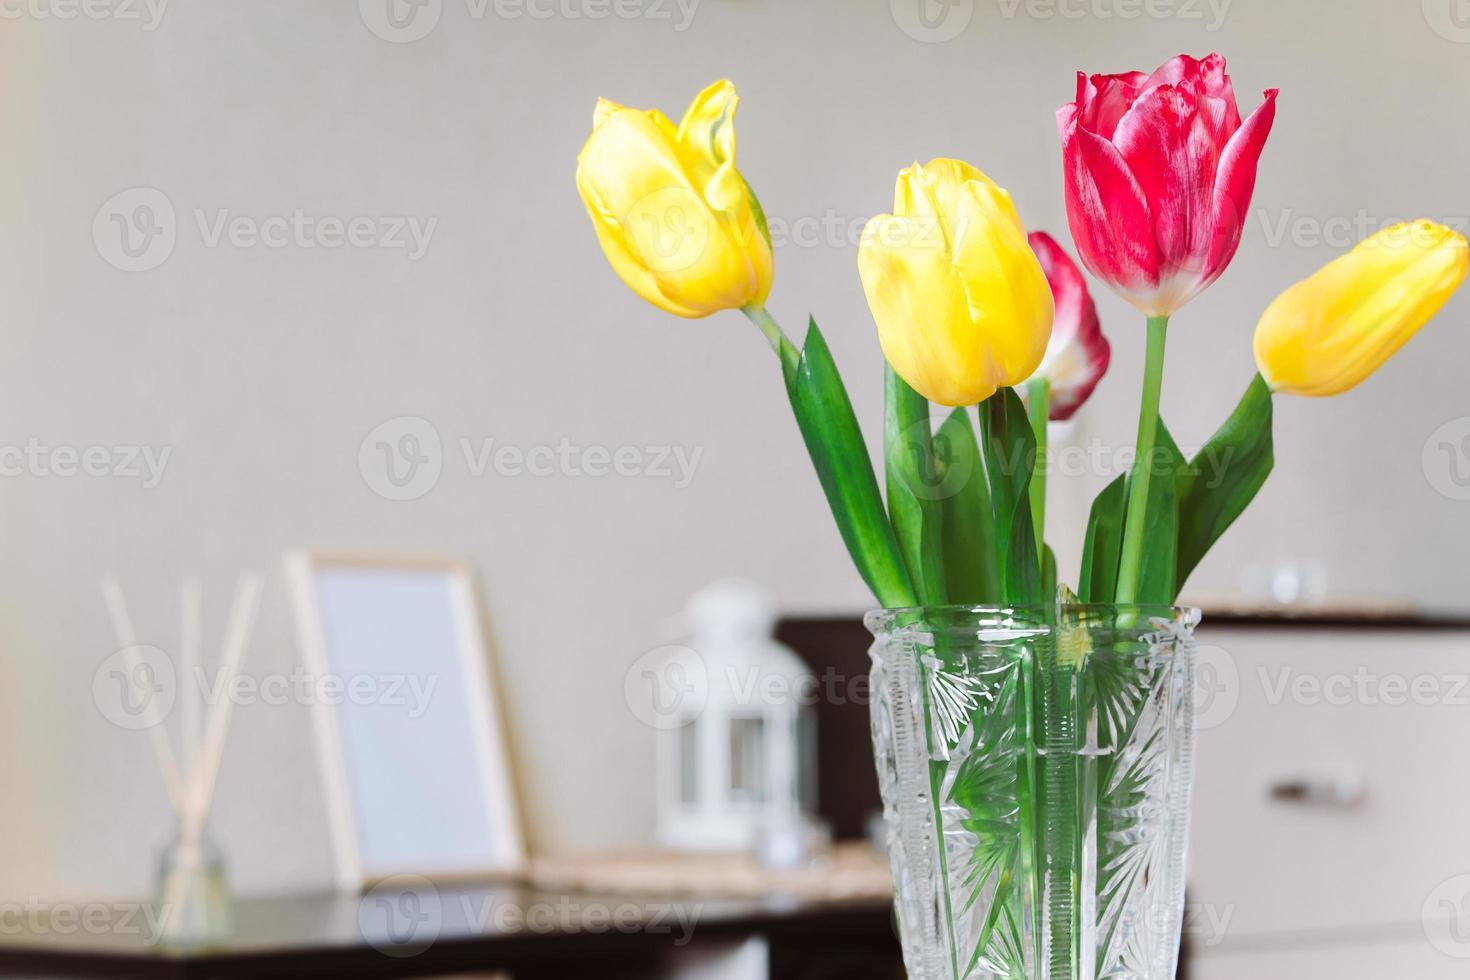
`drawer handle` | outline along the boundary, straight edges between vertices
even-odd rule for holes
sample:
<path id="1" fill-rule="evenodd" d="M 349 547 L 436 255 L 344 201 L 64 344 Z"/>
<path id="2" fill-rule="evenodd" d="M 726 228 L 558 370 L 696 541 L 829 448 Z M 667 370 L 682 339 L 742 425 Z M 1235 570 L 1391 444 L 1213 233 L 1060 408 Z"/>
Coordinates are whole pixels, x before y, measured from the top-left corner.
<path id="1" fill-rule="evenodd" d="M 1269 789 L 1269 796 L 1274 802 L 1296 805 L 1319 806 L 1340 809 L 1351 809 L 1362 803 L 1367 793 L 1362 779 L 1355 776 L 1338 775 L 1334 776 L 1307 776 L 1282 779 L 1272 783 Z"/>

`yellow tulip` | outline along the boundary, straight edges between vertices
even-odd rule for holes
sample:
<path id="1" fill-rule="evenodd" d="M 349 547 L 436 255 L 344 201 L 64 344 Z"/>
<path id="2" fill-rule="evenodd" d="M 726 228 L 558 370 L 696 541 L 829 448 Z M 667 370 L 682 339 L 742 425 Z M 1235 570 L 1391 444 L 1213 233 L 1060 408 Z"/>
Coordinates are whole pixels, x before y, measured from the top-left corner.
<path id="1" fill-rule="evenodd" d="M 765 302 L 773 280 L 773 256 L 757 201 L 735 165 L 736 143 L 734 120 L 739 97 L 730 81 L 719 81 L 698 95 L 677 127 L 658 110 L 641 111 L 600 99 L 595 112 L 593 132 L 578 157 L 577 186 L 604 252 L 617 274 L 641 297 L 672 314 L 693 318 Z"/>
<path id="2" fill-rule="evenodd" d="M 898 176 L 893 213 L 874 218 L 864 230 L 859 252 L 859 270 L 884 354 L 896 373 L 928 400 L 950 407 L 983 402 L 999 388 L 1018 385 L 1035 373 L 1046 352 L 1054 315 L 1052 292 L 1008 193 L 977 169 L 958 160 L 937 159 L 922 167 L 916 163 Z"/>
<path id="3" fill-rule="evenodd" d="M 1311 397 L 1330 396 L 1349 390 L 1369 376 L 1412 337 L 1441 308 L 1466 277 L 1469 251 L 1465 237 L 1442 225 L 1422 220 L 1386 228 L 1282 293 L 1263 314 L 1255 332 L 1254 351 L 1262 375 L 1274 391 Z"/>

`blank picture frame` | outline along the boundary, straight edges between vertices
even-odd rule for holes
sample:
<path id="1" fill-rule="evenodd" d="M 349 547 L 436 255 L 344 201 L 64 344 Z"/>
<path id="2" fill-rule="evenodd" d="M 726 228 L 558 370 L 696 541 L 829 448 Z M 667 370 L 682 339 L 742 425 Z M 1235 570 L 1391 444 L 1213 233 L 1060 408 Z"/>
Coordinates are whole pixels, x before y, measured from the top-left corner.
<path id="1" fill-rule="evenodd" d="M 332 834 L 338 885 L 358 891 L 395 874 L 416 874 L 438 880 L 509 875 L 524 870 L 526 852 L 498 692 L 473 572 L 465 561 L 450 556 L 296 550 L 286 556 L 302 658 L 319 694 L 312 699 L 314 728 Z"/>

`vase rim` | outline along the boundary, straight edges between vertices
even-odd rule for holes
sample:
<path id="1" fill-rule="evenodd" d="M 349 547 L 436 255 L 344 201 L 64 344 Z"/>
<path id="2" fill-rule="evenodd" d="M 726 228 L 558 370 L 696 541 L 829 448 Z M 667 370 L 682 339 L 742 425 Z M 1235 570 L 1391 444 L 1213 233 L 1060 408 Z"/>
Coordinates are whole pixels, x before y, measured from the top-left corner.
<path id="1" fill-rule="evenodd" d="M 1045 626 L 1055 618 L 1057 603 L 1034 604 L 992 605 L 953 604 L 872 609 L 865 614 L 863 623 L 875 632 L 904 619 L 915 619 L 924 622 L 940 619 L 956 620 L 966 617 L 1028 621 L 1038 627 Z M 1140 603 L 1077 603 L 1064 603 L 1070 620 L 1105 620 L 1127 615 L 1146 621 L 1160 619 L 1192 628 L 1200 622 L 1202 614 L 1198 607 Z"/>

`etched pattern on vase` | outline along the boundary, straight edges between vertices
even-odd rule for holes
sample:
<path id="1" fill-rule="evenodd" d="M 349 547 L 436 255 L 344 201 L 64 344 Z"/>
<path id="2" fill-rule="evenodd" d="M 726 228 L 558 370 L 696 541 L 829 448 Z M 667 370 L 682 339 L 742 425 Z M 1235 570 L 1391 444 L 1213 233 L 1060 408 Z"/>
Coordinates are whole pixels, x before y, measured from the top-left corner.
<path id="1" fill-rule="evenodd" d="M 912 980 L 1171 980 L 1177 963 L 1193 753 L 1194 613 L 1134 618 L 1093 614 L 1077 623 L 1058 627 L 1055 616 L 976 610 L 959 630 L 950 621 L 937 630 L 922 622 L 904 625 L 873 615 L 873 730 L 906 963 Z"/>

